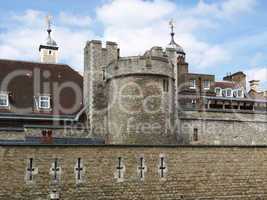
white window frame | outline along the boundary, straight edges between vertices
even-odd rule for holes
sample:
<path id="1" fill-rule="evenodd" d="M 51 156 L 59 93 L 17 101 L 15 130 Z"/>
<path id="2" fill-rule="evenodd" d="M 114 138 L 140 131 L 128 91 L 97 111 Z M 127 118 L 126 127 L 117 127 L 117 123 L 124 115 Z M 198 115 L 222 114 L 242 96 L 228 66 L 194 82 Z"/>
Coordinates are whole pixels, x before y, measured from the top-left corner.
<path id="1" fill-rule="evenodd" d="M 216 96 L 222 96 L 222 88 L 218 87 L 216 87 L 215 90 Z M 217 94 L 217 90 L 220 90 L 219 94 Z"/>
<path id="2" fill-rule="evenodd" d="M 244 96 L 244 91 L 242 89 L 238 89 L 237 92 L 237 97 L 239 98 L 243 98 Z M 239 92 L 241 92 L 241 95 L 239 95 Z"/>
<path id="3" fill-rule="evenodd" d="M 38 97 L 38 108 L 41 109 L 50 109 L 51 107 L 51 97 L 47 95 L 42 95 Z M 48 106 L 42 106 L 42 102 L 48 102 Z M 43 98 L 48 98 L 45 100 L 41 98 Z"/>
<path id="4" fill-rule="evenodd" d="M 6 104 L 5 105 L 1 105 L 0 103 L 0 107 L 9 107 L 9 97 L 7 93 L 2 93 L 1 91 L 0 96 L 6 98 Z"/>
<path id="5" fill-rule="evenodd" d="M 225 89 L 226 93 L 226 97 L 233 97 L 233 90 L 231 88 L 227 88 Z M 229 95 L 228 96 L 228 91 L 231 90 L 231 94 Z"/>
<path id="6" fill-rule="evenodd" d="M 196 89 L 196 81 L 197 80 L 194 79 L 190 80 L 190 86 L 189 88 L 192 89 Z M 191 85 L 192 82 L 194 84 Z"/>
<path id="7" fill-rule="evenodd" d="M 211 85 L 211 81 L 209 80 L 204 80 L 203 87 L 204 85 L 204 90 L 209 90 Z M 205 82 L 208 83 L 208 87 L 205 87 Z"/>

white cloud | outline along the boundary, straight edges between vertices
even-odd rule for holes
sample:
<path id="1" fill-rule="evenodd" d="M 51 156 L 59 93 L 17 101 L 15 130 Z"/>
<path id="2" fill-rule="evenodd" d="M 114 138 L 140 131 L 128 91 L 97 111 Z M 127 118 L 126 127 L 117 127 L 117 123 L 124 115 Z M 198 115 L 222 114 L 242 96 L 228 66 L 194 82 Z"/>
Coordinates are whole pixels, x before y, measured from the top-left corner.
<path id="1" fill-rule="evenodd" d="M 224 12 L 222 7 L 227 7 L 223 9 L 230 9 L 230 6 L 223 5 L 222 3 L 207 4 L 203 1 L 201 1 L 193 8 L 188 8 L 178 7 L 170 1 L 164 0 L 147 1 L 137 0 L 115 0 L 107 3 L 97 9 L 97 16 L 99 21 L 103 23 L 104 27 L 104 39 L 117 41 L 120 44 L 122 55 L 129 55 L 142 54 L 148 49 L 155 45 L 161 46 L 165 47 L 170 40 L 168 21 L 174 16 L 176 23 L 176 42 L 183 46 L 188 56 L 187 57 L 190 63 L 198 68 L 209 67 L 213 67 L 229 60 L 231 55 L 219 44 L 210 44 L 207 42 L 199 40 L 195 33 L 200 30 L 205 28 L 212 29 L 216 29 L 216 24 L 210 17 L 200 18 L 199 15 L 219 13 Z"/>
<path id="2" fill-rule="evenodd" d="M 116 1 L 111 1 L 97 9 L 97 14 L 100 21 L 102 21 L 105 26 L 118 26 L 131 29 L 135 29 L 135 28 L 147 26 L 147 25 L 163 18 L 167 16 L 175 10 L 176 5 L 170 1 L 162 0 L 149 1 L 135 0 L 114 0 Z"/>
<path id="3" fill-rule="evenodd" d="M 257 4 L 257 0 L 230 0 L 220 1 L 213 3 L 206 3 L 206 1 L 202 0 L 200 0 L 196 6 L 190 9 L 186 10 L 182 13 L 191 16 L 206 17 L 208 16 L 213 18 L 230 19 L 235 19 L 235 17 L 241 14 L 253 11 L 253 10 Z"/>
<path id="4" fill-rule="evenodd" d="M 215 67 L 231 59 L 232 54 L 230 48 L 224 48 L 225 44 L 213 43 L 201 40 L 197 37 L 197 33 L 203 30 L 215 30 L 220 25 L 217 19 L 222 19 L 229 20 L 242 13 L 252 11 L 256 4 L 254 0 L 232 0 L 220 1 L 213 3 L 207 3 L 203 0 L 192 7 L 184 7 L 168 0 L 155 0 L 151 1 L 135 0 L 115 0 L 106 2 L 96 9 L 96 20 L 86 15 L 78 15 L 66 12 L 62 12 L 55 16 L 52 36 L 57 42 L 60 48 L 60 61 L 71 65 L 82 72 L 83 60 L 82 62 L 83 48 L 86 40 L 97 39 L 112 40 L 118 42 L 121 49 L 122 55 L 129 55 L 142 54 L 153 46 L 166 46 L 170 41 L 168 20 L 173 17 L 176 22 L 176 42 L 183 46 L 187 54 L 188 61 L 196 68 Z M 1 26 L 5 28 L 4 32 L 0 32 L 0 57 L 7 58 L 29 60 L 38 60 L 38 47 L 46 38 L 44 15 L 45 17 L 46 13 L 38 10 L 27 10 L 22 14 L 14 13 L 6 18 L 5 24 Z M 95 20 L 102 23 L 104 32 L 101 38 L 91 30 Z"/>
<path id="5" fill-rule="evenodd" d="M 46 13 L 36 10 L 28 10 L 23 13 L 24 14 L 18 15 L 13 14 L 10 18 L 10 23 L 17 23 L 16 27 L 9 28 L 4 32 L 0 33 L 0 54 L 1 58 L 10 59 L 28 60 L 35 61 L 39 61 L 39 53 L 38 48 L 41 43 L 44 43 L 47 36 L 44 17 L 45 17 Z M 70 23 L 68 24 L 62 22 L 62 14 L 55 17 L 55 21 L 60 22 L 52 26 L 52 36 L 59 46 L 60 54 L 60 62 L 66 63 L 70 65 L 77 70 L 81 72 L 83 71 L 83 49 L 86 41 L 97 37 L 93 33 L 88 30 L 85 29 L 86 25 L 84 21 L 75 25 L 84 27 L 81 29 L 77 28 L 73 29 L 72 27 L 75 22 L 78 18 L 71 18 L 75 20 L 70 20 Z M 65 13 L 64 15 L 69 16 L 73 16 L 70 14 Z M 85 18 L 85 22 L 89 20 Z"/>
<path id="6" fill-rule="evenodd" d="M 76 15 L 64 12 L 60 12 L 59 17 L 60 23 L 64 25 L 71 26 L 86 27 L 88 28 L 90 24 L 91 26 L 92 20 L 90 16 L 88 16 Z"/>
<path id="7" fill-rule="evenodd" d="M 247 77 L 248 81 L 251 80 L 260 80 L 263 84 L 267 82 L 267 67 L 262 67 L 264 68 L 254 68 L 246 71 L 248 78 Z"/>

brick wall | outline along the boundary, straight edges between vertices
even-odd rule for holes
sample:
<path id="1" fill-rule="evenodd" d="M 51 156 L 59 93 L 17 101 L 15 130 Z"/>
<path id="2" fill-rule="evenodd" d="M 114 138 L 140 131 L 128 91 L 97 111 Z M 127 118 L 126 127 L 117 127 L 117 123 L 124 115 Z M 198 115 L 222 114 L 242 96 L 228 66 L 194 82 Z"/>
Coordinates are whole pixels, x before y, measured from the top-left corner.
<path id="1" fill-rule="evenodd" d="M 217 147 L 191 146 L 184 147 L 180 146 L 151 146 L 149 147 L 139 146 L 38 146 L 0 146 L 0 179 L 1 183 L 0 192 L 0 199 L 28 199 L 49 199 L 49 193 L 54 190 L 60 193 L 60 198 L 65 200 L 72 199 L 78 200 L 83 199 L 125 199 L 138 200 L 143 199 L 150 200 L 185 199 L 189 200 L 202 199 L 239 199 L 258 200 L 267 198 L 267 163 L 266 159 L 267 151 L 267 147 Z M 74 172 L 74 167 L 78 157 L 82 159 L 82 166 L 85 171 L 82 175 L 83 181 L 79 184 L 76 183 L 76 178 Z M 61 174 L 59 183 L 52 183 L 53 174 L 48 174 L 56 157 Z M 29 158 L 33 158 L 33 166 L 36 172 L 38 167 L 38 174 L 33 175 L 33 182 L 25 181 L 25 174 L 26 170 L 29 166 Z M 164 158 L 164 176 L 162 179 L 159 170 L 161 157 Z M 122 174 L 119 180 L 118 173 L 116 169 L 119 165 L 118 158 L 121 157 Z M 141 166 L 140 157 L 143 158 L 143 165 L 144 171 L 143 178 L 140 177 L 140 172 L 137 168 Z"/>

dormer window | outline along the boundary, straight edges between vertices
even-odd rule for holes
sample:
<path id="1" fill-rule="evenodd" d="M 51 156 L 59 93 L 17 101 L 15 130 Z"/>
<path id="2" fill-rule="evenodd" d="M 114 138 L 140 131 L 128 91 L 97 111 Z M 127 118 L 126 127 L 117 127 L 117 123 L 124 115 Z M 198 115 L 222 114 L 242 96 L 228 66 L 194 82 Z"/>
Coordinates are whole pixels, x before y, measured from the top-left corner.
<path id="1" fill-rule="evenodd" d="M 9 105 L 9 101 L 8 94 L 4 93 L 0 93 L 0 107 L 8 107 Z"/>
<path id="2" fill-rule="evenodd" d="M 190 87 L 189 85 L 190 89 L 196 89 L 196 80 L 190 80 Z"/>
<path id="3" fill-rule="evenodd" d="M 209 90 L 210 88 L 210 81 L 208 80 L 204 80 L 204 88 L 205 90 Z"/>
<path id="4" fill-rule="evenodd" d="M 38 105 L 40 109 L 50 109 L 51 108 L 51 104 L 50 100 L 51 100 L 50 96 L 39 96 L 39 105 Z"/>

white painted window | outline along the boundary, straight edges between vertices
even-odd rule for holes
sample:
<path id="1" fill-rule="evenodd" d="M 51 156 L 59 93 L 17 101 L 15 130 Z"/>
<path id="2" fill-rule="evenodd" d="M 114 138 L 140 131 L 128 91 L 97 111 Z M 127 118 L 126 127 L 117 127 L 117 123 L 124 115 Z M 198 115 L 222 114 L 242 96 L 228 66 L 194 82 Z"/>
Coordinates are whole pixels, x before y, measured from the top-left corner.
<path id="1" fill-rule="evenodd" d="M 243 90 L 241 89 L 240 88 L 237 92 L 237 96 L 240 98 L 243 98 L 244 96 Z"/>
<path id="2" fill-rule="evenodd" d="M 4 93 L 0 93 L 0 107 L 8 107 L 9 105 L 9 101 L 8 94 Z"/>
<path id="3" fill-rule="evenodd" d="M 236 97 L 234 98 L 238 97 L 238 91 L 237 90 L 233 90 L 233 97 Z"/>
<path id="4" fill-rule="evenodd" d="M 216 96 L 222 96 L 222 89 L 218 87 L 216 89 L 215 87 Z"/>
<path id="5" fill-rule="evenodd" d="M 50 109 L 51 105 L 50 98 L 50 96 L 39 96 L 39 108 L 44 109 Z"/>
<path id="6" fill-rule="evenodd" d="M 204 88 L 205 90 L 209 90 L 210 88 L 210 80 L 204 80 Z"/>
<path id="7" fill-rule="evenodd" d="M 190 80 L 190 89 L 196 89 L 196 80 Z"/>
<path id="8" fill-rule="evenodd" d="M 228 88 L 230 89 L 226 89 L 226 96 L 228 97 L 232 97 L 233 93 L 232 95 L 232 89 Z"/>

